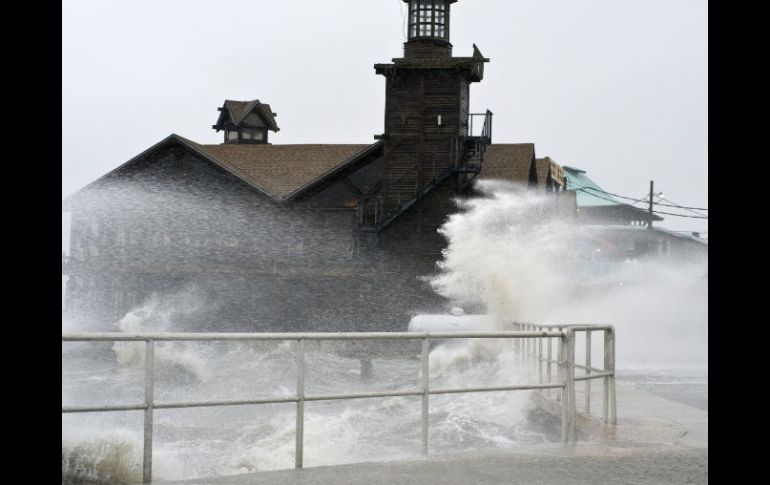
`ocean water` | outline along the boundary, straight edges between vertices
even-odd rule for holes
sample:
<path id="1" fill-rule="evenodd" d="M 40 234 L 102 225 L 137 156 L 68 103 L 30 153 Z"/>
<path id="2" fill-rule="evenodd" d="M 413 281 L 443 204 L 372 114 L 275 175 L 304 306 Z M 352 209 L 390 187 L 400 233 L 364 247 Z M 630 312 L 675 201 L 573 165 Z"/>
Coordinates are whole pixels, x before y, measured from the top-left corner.
<path id="1" fill-rule="evenodd" d="M 262 405 L 155 411 L 154 471 L 157 478 L 178 479 L 232 474 L 294 467 L 295 404 Z M 159 402 L 206 400 L 252 399 L 294 395 L 296 387 L 295 349 L 291 343 L 195 343 L 157 343 L 155 400 Z M 420 450 L 420 397 L 392 397 L 307 403 L 305 407 L 305 466 L 314 466 L 419 457 Z M 432 454 L 550 443 L 557 437 L 527 421 L 533 407 L 528 391 L 431 396 L 429 438 Z M 87 405 L 139 403 L 143 400 L 143 343 L 63 343 L 62 405 Z M 372 379 L 361 379 L 359 360 L 346 355 L 340 345 L 307 343 L 305 394 L 310 395 L 339 393 L 420 389 L 420 362 L 418 356 L 374 359 Z M 441 388 L 523 383 L 532 377 L 514 367 L 510 342 L 495 341 L 489 342 L 468 342 L 436 347 L 431 353 L 430 387 Z M 126 443 L 135 462 L 141 453 L 142 412 L 126 412 L 62 415 L 62 448 L 71 449 L 88 443 Z"/>
<path id="2" fill-rule="evenodd" d="M 708 292 L 707 261 L 625 261 L 608 264 L 576 257 L 574 241 L 581 231 L 567 221 L 537 219 L 548 199 L 522 194 L 500 183 L 481 186 L 488 196 L 468 203 L 440 229 L 449 242 L 436 275 L 426 275 L 426 281 L 455 305 L 490 315 L 490 330 L 506 328 L 506 322 L 525 321 L 545 324 L 610 323 L 617 329 L 617 380 L 678 402 L 708 410 Z M 289 468 L 294 464 L 295 404 L 277 404 L 156 411 L 153 468 L 155 478 L 180 479 Z M 159 402 L 250 399 L 294 396 L 296 385 L 295 351 L 291 343 L 222 343 L 173 342 L 156 344 L 155 399 Z M 305 467 L 419 457 L 420 397 L 385 398 L 305 403 Z M 558 443 L 559 436 L 540 424 L 528 391 L 431 396 L 429 438 L 431 454 Z M 68 407 L 143 402 L 144 348 L 142 343 L 62 343 L 62 404 Z M 135 480 L 142 449 L 142 411 L 62 415 L 63 469 L 82 475 L 128 475 Z M 389 358 L 374 358 L 372 379 L 361 379 L 359 362 L 343 344 L 307 344 L 305 389 L 307 395 L 418 389 L 420 381 L 419 349 L 414 346 Z M 431 388 L 492 386 L 533 382 L 536 374 L 518 365 L 510 342 L 472 340 L 433 347 L 430 356 Z M 183 310 L 152 299 L 114 323 L 115 332 L 174 331 L 174 313 Z M 594 366 L 602 366 L 599 338 L 593 341 Z M 83 330 L 63 321 L 63 332 Z M 586 346 L 577 341 L 578 363 Z M 191 299 L 181 296 L 182 307 Z M 123 483 L 115 477 L 106 483 Z"/>

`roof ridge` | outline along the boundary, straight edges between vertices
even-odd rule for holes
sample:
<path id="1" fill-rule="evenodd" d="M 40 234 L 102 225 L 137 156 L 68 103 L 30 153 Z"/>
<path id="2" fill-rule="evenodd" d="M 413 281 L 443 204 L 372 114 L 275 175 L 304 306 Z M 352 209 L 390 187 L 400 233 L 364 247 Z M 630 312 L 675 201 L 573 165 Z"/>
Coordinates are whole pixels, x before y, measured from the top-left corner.
<path id="1" fill-rule="evenodd" d="M 346 167 L 379 152 L 383 144 L 382 140 L 367 144 L 321 144 L 271 145 L 204 145 L 180 135 L 173 133 L 154 145 L 63 200 L 63 205 L 67 205 L 84 191 L 100 183 L 122 168 L 144 158 L 167 143 L 177 143 L 195 156 L 230 174 L 274 202 L 285 202 L 294 198 L 320 183 L 334 176 Z M 260 148 L 272 146 L 278 150 Z"/>
<path id="2" fill-rule="evenodd" d="M 198 144 L 202 146 L 217 146 L 215 147 L 224 146 L 233 147 L 235 146 L 247 148 L 269 147 L 300 146 L 358 146 L 367 147 L 376 143 L 303 143 L 265 144 L 224 144 L 220 143 Z"/>
<path id="3" fill-rule="evenodd" d="M 279 197 L 260 184 L 256 183 L 253 179 L 232 164 L 224 160 L 207 150 L 205 146 L 176 134 L 170 135 L 177 138 L 182 142 L 186 144 L 191 148 L 234 175 L 248 184 L 251 185 L 275 200 L 280 200 Z"/>
<path id="4" fill-rule="evenodd" d="M 536 144 L 533 142 L 522 142 L 518 143 L 491 143 L 487 146 L 512 146 L 529 145 L 533 146 Z"/>
<path id="5" fill-rule="evenodd" d="M 261 105 L 260 101 L 257 98 L 256 100 L 248 101 L 246 105 L 240 114 L 238 119 L 235 124 L 237 125 L 241 123 L 257 106 Z"/>

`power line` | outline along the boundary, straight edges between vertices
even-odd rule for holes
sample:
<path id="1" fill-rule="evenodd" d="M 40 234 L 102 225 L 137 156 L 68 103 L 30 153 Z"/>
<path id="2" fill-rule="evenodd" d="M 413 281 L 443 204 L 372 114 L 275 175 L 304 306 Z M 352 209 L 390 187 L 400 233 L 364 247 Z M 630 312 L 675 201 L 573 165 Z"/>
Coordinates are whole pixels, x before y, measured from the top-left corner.
<path id="1" fill-rule="evenodd" d="M 606 194 L 611 196 L 633 201 L 638 202 L 647 198 L 647 195 L 642 199 L 637 199 L 608 192 L 603 190 L 590 187 L 582 187 L 582 189 L 588 189 Z M 708 208 L 689 207 L 676 204 L 667 204 L 659 202 L 653 202 L 653 204 L 669 207 L 680 208 L 684 209 L 708 211 Z M 666 199 L 670 202 L 674 202 L 672 200 Z M 659 197 L 663 198 L 662 196 Z"/>
<path id="2" fill-rule="evenodd" d="M 662 214 L 679 217 L 688 218 L 704 219 L 708 219 L 708 216 L 703 215 L 697 216 L 693 216 L 673 213 L 653 210 L 653 213 Z M 596 194 L 590 192 L 586 192 L 585 189 L 589 187 L 585 187 L 581 188 L 576 188 L 575 190 L 583 191 L 587 194 L 600 199 L 607 201 L 616 203 L 617 201 L 608 198 L 602 197 Z M 635 209 L 644 210 L 639 208 L 635 207 Z"/>
<path id="3" fill-rule="evenodd" d="M 656 194 L 661 198 L 671 202 L 671 204 L 667 204 L 660 202 L 653 202 L 653 204 L 668 207 L 679 208 L 689 210 L 699 210 L 708 211 L 708 208 L 702 208 L 685 206 L 678 204 L 671 200 L 662 196 L 661 194 Z M 634 200 L 638 202 L 639 200 L 628 197 L 622 196 L 617 194 L 613 194 L 608 192 L 590 187 L 585 187 L 592 190 L 596 190 L 613 196 L 630 200 Z M 648 199 L 648 196 L 645 196 L 644 199 Z"/>
<path id="4" fill-rule="evenodd" d="M 617 201 L 604 197 L 602 197 L 596 194 L 589 192 L 585 191 L 586 187 L 582 187 L 581 188 L 577 188 L 573 189 L 576 190 L 584 192 L 589 195 L 597 198 L 603 200 L 615 203 L 617 203 Z M 638 208 L 634 207 L 637 209 L 641 210 L 643 210 Z"/>
<path id="5" fill-rule="evenodd" d="M 660 196 L 659 194 L 659 198 L 666 200 L 672 203 L 672 204 L 676 204 L 676 206 L 698 215 L 705 216 L 705 214 L 703 214 L 691 208 L 686 207 L 679 205 L 675 202 L 665 197 L 661 194 Z M 708 210 L 706 209 L 698 209 L 701 210 Z"/>
<path id="6" fill-rule="evenodd" d="M 653 210 L 653 213 L 669 215 L 679 217 L 687 218 L 704 219 L 708 219 L 708 216 L 693 216 L 680 214 L 670 213 L 669 212 L 657 211 Z"/>

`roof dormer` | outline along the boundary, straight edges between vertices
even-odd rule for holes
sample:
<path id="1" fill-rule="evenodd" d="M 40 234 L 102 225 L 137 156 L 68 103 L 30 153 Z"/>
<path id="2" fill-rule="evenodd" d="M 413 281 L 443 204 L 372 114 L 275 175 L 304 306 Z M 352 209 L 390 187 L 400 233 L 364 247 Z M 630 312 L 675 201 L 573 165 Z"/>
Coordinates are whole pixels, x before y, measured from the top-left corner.
<path id="1" fill-rule="evenodd" d="M 221 111 L 216 124 L 211 127 L 217 131 L 224 130 L 224 144 L 263 144 L 268 142 L 268 131 L 280 131 L 275 119 L 277 114 L 273 112 L 268 104 L 263 104 L 259 100 L 247 101 L 241 101 L 225 100 L 224 105 L 217 110 Z"/>

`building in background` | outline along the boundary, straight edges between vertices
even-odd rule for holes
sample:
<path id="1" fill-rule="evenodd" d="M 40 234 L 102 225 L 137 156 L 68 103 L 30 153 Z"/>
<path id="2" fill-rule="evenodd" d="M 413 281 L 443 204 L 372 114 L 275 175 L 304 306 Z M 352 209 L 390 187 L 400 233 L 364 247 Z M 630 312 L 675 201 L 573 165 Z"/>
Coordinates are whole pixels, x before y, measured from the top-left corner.
<path id="1" fill-rule="evenodd" d="M 191 296 L 174 310 L 175 324 L 195 330 L 403 330 L 414 313 L 438 311 L 445 304 L 422 279 L 433 272 L 447 241 L 436 231 L 456 208 L 455 198 L 473 195 L 476 179 L 504 179 L 531 191 L 552 192 L 564 188 L 565 174 L 551 159 L 538 160 L 532 143 L 504 144 L 492 143 L 492 112 L 470 113 L 470 85 L 483 80 L 485 63 L 489 62 L 474 44 L 471 56 L 454 58 L 450 35 L 450 9 L 457 0 L 405 0 L 409 5 L 408 37 L 403 57 L 373 67 L 386 79 L 385 125 L 374 143 L 281 145 L 269 144 L 269 133 L 280 130 L 270 105 L 259 101 L 225 101 L 212 128 L 223 133 L 223 144 L 205 146 L 174 133 L 65 200 L 64 209 L 71 212 L 71 253 L 64 258 L 63 271 L 68 277 L 64 310 L 70 318 L 108 326 L 149 299 L 188 292 Z"/>
<path id="2" fill-rule="evenodd" d="M 627 203 L 619 201 L 603 189 L 595 182 L 587 176 L 585 170 L 569 166 L 564 166 L 563 171 L 566 190 L 574 192 L 576 197 L 576 203 L 577 219 L 583 224 L 597 224 L 646 226 L 650 216 L 647 210 L 639 208 Z M 651 220 L 656 221 L 664 220 L 660 216 L 653 214 Z"/>
<path id="3" fill-rule="evenodd" d="M 631 260 L 660 260 L 694 261 L 707 258 L 708 252 L 708 241 L 700 238 L 698 234 L 675 232 L 656 227 L 653 223 L 664 219 L 645 208 L 637 207 L 630 203 L 620 201 L 587 176 L 585 170 L 569 166 L 563 166 L 564 186 L 567 192 L 574 193 L 575 219 L 581 227 L 581 236 L 578 244 L 580 257 L 594 261 L 598 260 L 610 265 Z M 649 195 L 636 202 L 646 206 L 649 202 Z M 652 227 L 648 227 L 652 220 Z"/>

